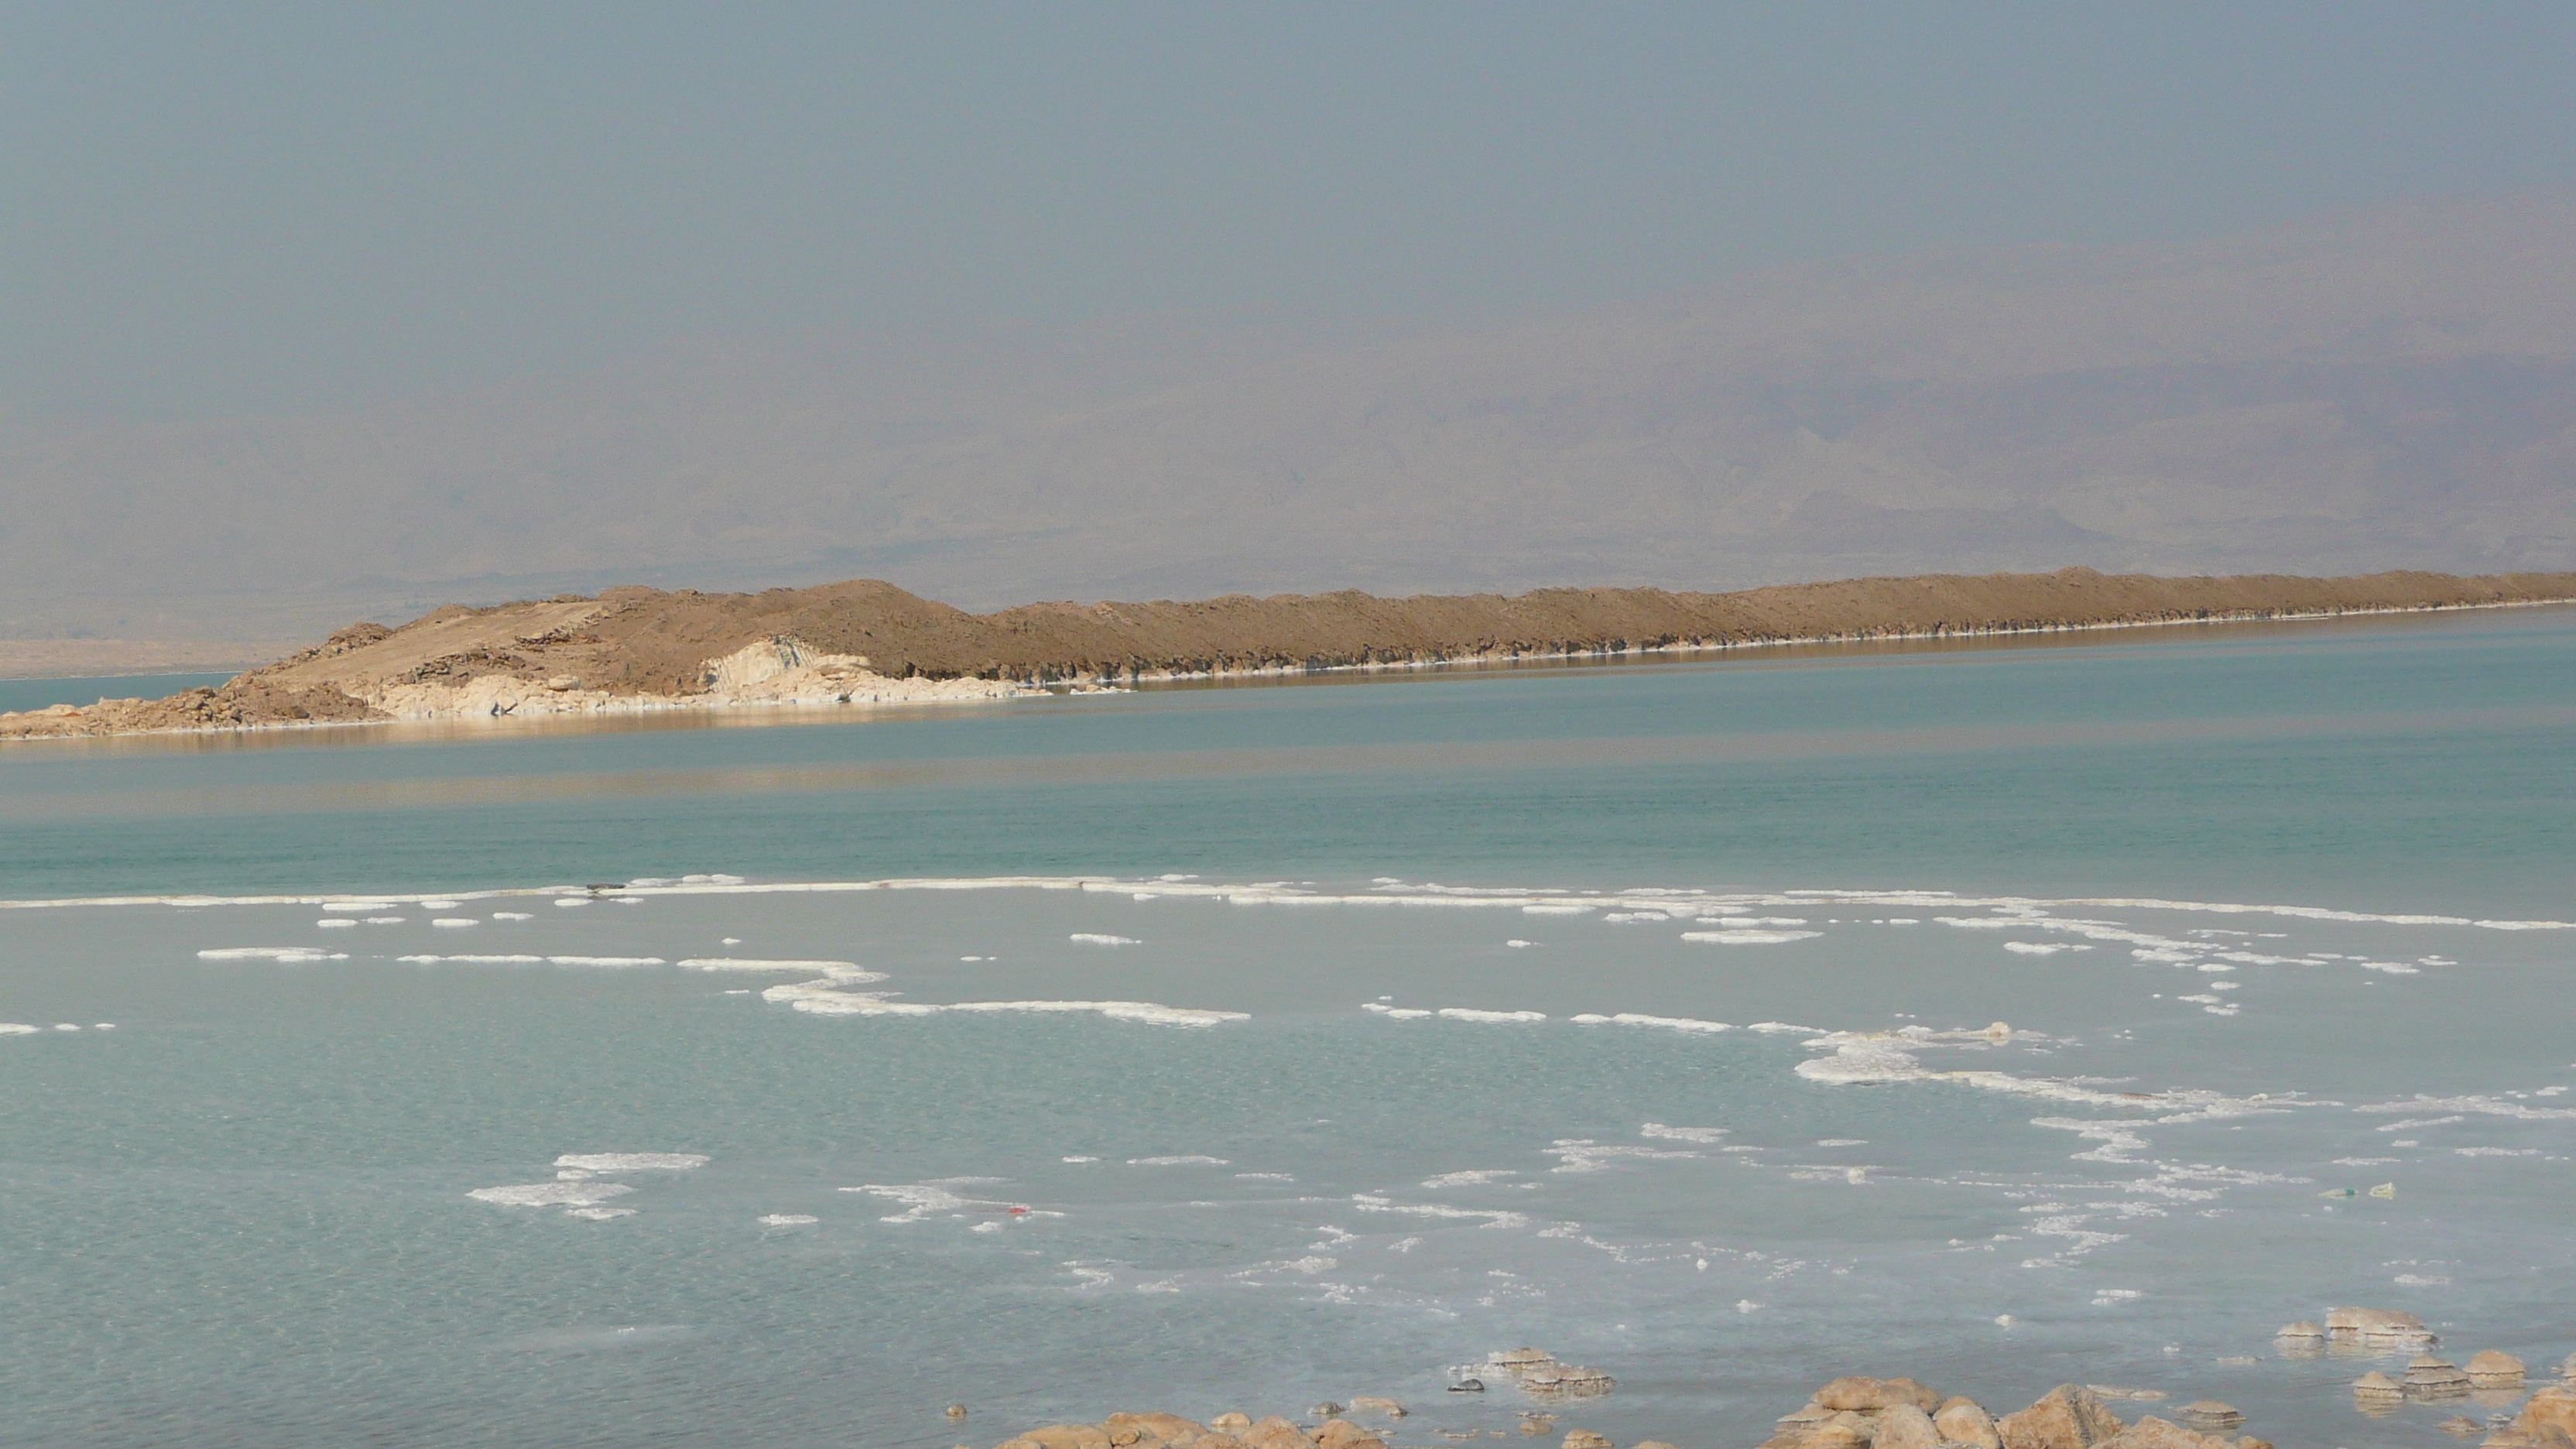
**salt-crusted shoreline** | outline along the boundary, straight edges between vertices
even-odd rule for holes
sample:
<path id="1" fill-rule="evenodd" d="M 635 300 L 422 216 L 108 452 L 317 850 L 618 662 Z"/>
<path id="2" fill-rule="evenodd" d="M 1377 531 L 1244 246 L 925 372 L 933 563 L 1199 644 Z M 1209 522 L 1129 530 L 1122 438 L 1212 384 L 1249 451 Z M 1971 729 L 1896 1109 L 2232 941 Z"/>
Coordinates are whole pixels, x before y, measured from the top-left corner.
<path id="1" fill-rule="evenodd" d="M 406 721 L 458 721 L 980 703 L 1142 684 L 1460 669 L 1597 660 L 1675 659 L 1798 646 L 2009 639 L 2022 636 L 2532 607 L 2576 602 L 2576 575 L 2457 576 L 2401 573 L 2337 579 L 2112 577 L 2081 569 L 2048 574 L 1860 580 L 1719 594 L 1680 594 L 1651 589 L 1547 590 L 1521 596 L 1378 598 L 1353 594 L 1130 605 L 1036 605 L 977 617 L 869 581 L 747 596 L 627 589 L 479 609 L 443 608 L 397 630 L 366 623 L 216 689 L 0 715 L 0 739 L 228 732 Z"/>

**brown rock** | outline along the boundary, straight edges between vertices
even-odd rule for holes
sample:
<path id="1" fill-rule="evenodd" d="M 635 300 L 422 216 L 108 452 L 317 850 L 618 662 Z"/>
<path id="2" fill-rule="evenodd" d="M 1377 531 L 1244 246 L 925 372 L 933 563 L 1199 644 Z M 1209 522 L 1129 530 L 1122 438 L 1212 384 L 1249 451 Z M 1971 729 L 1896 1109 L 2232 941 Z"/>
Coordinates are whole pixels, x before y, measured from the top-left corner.
<path id="1" fill-rule="evenodd" d="M 1976 1449 L 2000 1449 L 2001 1441 L 1991 1414 L 1975 1401 L 1962 1397 L 1953 1397 L 1941 1405 L 1934 1417 L 1934 1423 L 1943 1441 Z"/>
<path id="2" fill-rule="evenodd" d="M 2512 1424 L 2535 1440 L 2545 1442 L 2548 1433 L 2552 1432 L 2576 1441 L 2576 1386 L 2552 1385 L 2536 1391 Z"/>
<path id="3" fill-rule="evenodd" d="M 1102 1426 L 1094 1424 L 1060 1424 L 1022 1432 L 1018 1438 L 1046 1449 L 1115 1449 L 1110 1433 Z"/>
<path id="4" fill-rule="evenodd" d="M 2474 1386 L 2481 1389 L 2512 1389 L 2521 1387 L 2525 1379 L 2525 1366 L 2519 1358 L 2495 1350 L 2485 1350 L 2471 1356 L 2465 1368 Z"/>
<path id="5" fill-rule="evenodd" d="M 1121 1429 L 1132 1427 L 1164 1440 L 1174 1440 L 1185 1434 L 1202 1434 L 1207 1431 L 1200 1423 L 1175 1415 L 1160 1412 L 1126 1413 L 1109 1414 L 1102 1422 L 1102 1426 L 1114 1434 Z"/>
<path id="6" fill-rule="evenodd" d="M 2478 1421 L 2462 1416 L 2455 1416 L 2442 1422 L 2437 1426 L 2445 1432 L 2461 1438 L 2475 1437 L 2485 1431 L 2485 1426 Z"/>
<path id="7" fill-rule="evenodd" d="M 1807 1449 L 1866 1449 L 1872 1442 L 1872 1429 L 1855 1415 L 1843 1414 L 1811 1426 L 1796 1441 Z"/>
<path id="8" fill-rule="evenodd" d="M 2240 1436 L 2235 1442 L 2234 1449 L 2276 1449 L 2272 1443 L 2252 1436 Z"/>
<path id="9" fill-rule="evenodd" d="M 1833 1380 L 1815 1393 L 1814 1402 L 1828 1409 L 1873 1412 L 1901 1403 L 1910 1405 L 1928 1414 L 1940 1406 L 1941 1396 L 1907 1377 L 1883 1380 L 1854 1376 Z"/>
<path id="10" fill-rule="evenodd" d="M 1378 1435 L 1347 1420 L 1334 1418 L 1320 1425 L 1310 1436 L 1320 1449 L 1386 1449 L 1384 1442 Z"/>
<path id="11" fill-rule="evenodd" d="M 1612 1443 L 1607 1437 L 1596 1432 L 1578 1429 L 1569 1431 L 1562 1441 L 1563 1449 L 1612 1449 Z"/>
<path id="12" fill-rule="evenodd" d="M 1238 1434 L 1251 1426 L 1251 1420 L 1245 1415 L 1239 1412 L 1230 1412 L 1217 1415 L 1208 1422 L 1210 1431 L 1232 1434 Z"/>
<path id="13" fill-rule="evenodd" d="M 1879 1412 L 1872 1440 L 1873 1449 L 1938 1449 L 1943 1437 L 1935 1427 L 1932 1417 L 1913 1403 L 1896 1403 Z"/>
<path id="14" fill-rule="evenodd" d="M 1403 1404 L 1390 1398 L 1371 1396 L 1356 1396 L 1350 1402 L 1349 1408 L 1355 1412 L 1372 1412 L 1394 1417 L 1404 1417 L 1408 1411 Z"/>
<path id="15" fill-rule="evenodd" d="M 1784 1426 L 1796 1426 L 1802 1428 L 1825 1421 L 1833 1417 L 1835 1411 L 1829 1410 L 1812 1400 L 1776 1422 Z"/>
<path id="16" fill-rule="evenodd" d="M 2059 1386 L 2028 1408 L 2004 1417 L 1996 1426 L 2004 1449 L 2087 1449 L 2122 1432 L 2124 1425 L 2087 1390 L 2072 1384 Z"/>
<path id="17" fill-rule="evenodd" d="M 2103 1442 L 2104 1449 L 2233 1449 L 2231 1442 L 2221 1437 L 2207 1436 L 2181 1425 L 2150 1415 Z"/>
<path id="18" fill-rule="evenodd" d="M 1312 1449 L 1312 1442 L 1292 1421 L 1276 1416 L 1268 1416 L 1237 1434 L 1242 1443 L 1252 1449 Z"/>

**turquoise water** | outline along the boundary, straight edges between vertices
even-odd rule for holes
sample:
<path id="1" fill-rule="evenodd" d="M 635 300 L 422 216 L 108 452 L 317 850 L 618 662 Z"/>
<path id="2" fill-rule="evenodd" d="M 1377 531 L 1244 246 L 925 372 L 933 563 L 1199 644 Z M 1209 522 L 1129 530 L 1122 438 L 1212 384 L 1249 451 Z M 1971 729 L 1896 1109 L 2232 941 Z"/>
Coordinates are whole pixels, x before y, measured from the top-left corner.
<path id="1" fill-rule="evenodd" d="M 2348 1301 L 2420 1311 L 2457 1354 L 2502 1346 L 2541 1366 L 2576 1348 L 2564 1214 L 2576 1141 L 2567 864 L 2576 835 L 2576 618 L 2536 612 L 2032 649 L 1826 653 L 1662 667 L 1163 692 L 772 727 L 456 734 L 326 730 L 245 740 L 39 745 L 0 753 L 0 898 L 352 895 L 340 904 L 197 901 L 0 911 L 0 1020 L 37 1028 L 0 1041 L 0 1443 L 952 1444 L 1123 1407 L 1279 1412 L 1375 1392 L 1415 1405 L 1399 1442 L 1513 1426 L 1522 1396 L 1447 1394 L 1452 1367 L 1527 1341 L 1612 1373 L 1619 1389 L 1560 1412 L 1619 1441 L 1746 1442 L 1833 1374 L 1906 1372 L 2007 1408 L 2066 1378 L 2230 1399 L 2280 1443 L 2417 1444 L 2453 1405 L 2363 1420 L 2340 1388 L 2363 1364 L 2282 1358 L 2270 1328 Z M 600 1152 L 688 1154 L 699 1166 L 556 1165 Z M 927 877 L 946 888 L 764 890 Z"/>
<path id="2" fill-rule="evenodd" d="M 0 679 L 0 713 L 37 710 L 60 704 L 85 706 L 107 698 L 158 698 L 190 688 L 219 686 L 233 677 L 231 673 L 195 673 L 86 677 Z"/>

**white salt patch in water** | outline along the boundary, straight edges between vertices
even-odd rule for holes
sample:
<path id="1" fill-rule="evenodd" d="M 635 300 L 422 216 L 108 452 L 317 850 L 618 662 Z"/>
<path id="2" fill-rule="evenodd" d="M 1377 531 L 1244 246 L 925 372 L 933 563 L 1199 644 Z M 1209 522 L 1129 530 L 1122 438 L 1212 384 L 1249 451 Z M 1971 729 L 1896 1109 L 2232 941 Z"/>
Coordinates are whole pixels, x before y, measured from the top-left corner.
<path id="1" fill-rule="evenodd" d="M 428 910 L 452 910 L 460 907 L 461 901 L 450 899 L 422 899 L 416 902 L 420 908 Z"/>
<path id="2" fill-rule="evenodd" d="M 1544 1150 L 1544 1154 L 1560 1158 L 1559 1165 L 1549 1171 L 1561 1174 L 1584 1174 L 1605 1171 L 1612 1162 L 1624 1160 L 1696 1160 L 1701 1154 L 1687 1151 L 1619 1145 L 1604 1145 L 1590 1139 L 1560 1139 Z"/>
<path id="3" fill-rule="evenodd" d="M 1425 1188 L 1438 1189 L 1463 1186 L 1484 1185 L 1521 1175 L 1516 1170 L 1465 1170 L 1442 1174 L 1424 1180 L 1418 1185 Z"/>
<path id="4" fill-rule="evenodd" d="M 82 1028 L 74 1023 L 56 1023 L 53 1029 L 59 1032 L 79 1032 Z"/>
<path id="5" fill-rule="evenodd" d="M 578 908 L 587 906 L 590 902 L 586 898 L 572 897 L 559 897 L 552 902 L 557 908 Z"/>
<path id="6" fill-rule="evenodd" d="M 355 920 L 347 918 L 326 918 L 316 921 L 317 928 L 326 929 L 355 929 L 359 923 Z"/>
<path id="7" fill-rule="evenodd" d="M 1546 1014 L 1533 1011 L 1499 1011 L 1459 1008 L 1443 1008 L 1436 1013 L 1440 1018 L 1479 1023 L 1524 1023 L 1546 1021 Z"/>
<path id="8" fill-rule="evenodd" d="M 2445 1286 L 2451 1284 L 2453 1280 L 2446 1276 L 2402 1274 L 2394 1276 L 2393 1281 L 2396 1285 L 2414 1287 Z"/>
<path id="9" fill-rule="evenodd" d="M 1585 1025 L 1614 1025 L 1659 1028 L 1697 1034 L 1712 1034 L 1734 1030 L 1728 1023 L 1695 1019 L 1657 1016 L 1632 1013 L 1622 1013 L 1614 1015 L 1580 1014 L 1569 1018 L 1573 1023 Z"/>
<path id="10" fill-rule="evenodd" d="M 1196 1165 L 1222 1166 L 1231 1165 L 1228 1160 L 1204 1155 L 1186 1154 L 1180 1155 L 1141 1157 L 1127 1160 L 1127 1165 L 1138 1166 L 1163 1166 Z"/>
<path id="11" fill-rule="evenodd" d="M 774 986 L 761 993 L 766 1000 L 786 1003 L 793 1009 L 818 1015 L 872 1017 L 917 1017 L 948 1013 L 1095 1013 L 1109 1019 L 1164 1026 L 1203 1027 L 1250 1019 L 1247 1013 L 1172 1007 L 1150 1002 L 1102 1001 L 1039 1001 L 967 1002 L 936 1004 L 896 1002 L 879 995 L 834 990 L 830 981 Z"/>
<path id="12" fill-rule="evenodd" d="M 1538 943 L 1524 939 L 1513 938 L 1505 942 L 1506 947 L 1518 949 L 1531 948 Z"/>
<path id="13" fill-rule="evenodd" d="M 618 957 L 557 955 L 545 958 L 552 964 L 566 966 L 614 968 L 627 968 L 657 966 L 668 964 L 662 957 Z"/>
<path id="14" fill-rule="evenodd" d="M 2404 1160 L 2394 1157 L 2346 1157 L 2333 1160 L 2333 1165 L 2355 1167 L 2394 1164 Z"/>
<path id="15" fill-rule="evenodd" d="M 725 937 L 720 940 L 720 944 L 726 946 L 732 946 L 741 944 L 741 938 Z"/>
<path id="16" fill-rule="evenodd" d="M 1073 933 L 1068 938 L 1071 942 L 1107 946 L 1120 946 L 1141 944 L 1140 940 L 1119 935 L 1096 933 Z"/>
<path id="17" fill-rule="evenodd" d="M 94 1029 L 103 1031 L 116 1029 L 116 1023 L 108 1022 L 99 1022 L 94 1025 Z"/>
<path id="18" fill-rule="evenodd" d="M 445 917 L 433 919 L 430 923 L 433 927 L 454 929 L 478 926 L 481 922 L 477 918 Z"/>
<path id="19" fill-rule="evenodd" d="M 2387 1113 L 2425 1110 L 2492 1115 L 2528 1120 L 2576 1120 L 2576 1108 L 2532 1108 L 2490 1096 L 2472 1096 L 2441 1098 L 2420 1095 L 2411 1100 L 2358 1106 L 2352 1110 L 2368 1113 Z M 2392 1130 L 2409 1124 L 2397 1122 L 2379 1130 Z"/>
<path id="20" fill-rule="evenodd" d="M 554 1181 L 544 1183 L 502 1186 L 473 1190 L 465 1194 L 471 1199 L 505 1207 L 570 1206 L 587 1208 L 635 1190 L 626 1184 L 589 1181 Z"/>
<path id="21" fill-rule="evenodd" d="M 2517 1157 L 2542 1155 L 2541 1149 L 2515 1149 L 2481 1146 L 2454 1148 L 2456 1155 L 2475 1157 Z"/>
<path id="22" fill-rule="evenodd" d="M 365 924 L 372 925 L 380 925 L 403 924 L 407 918 L 400 916 L 372 916 L 365 918 Z"/>
<path id="23" fill-rule="evenodd" d="M 2045 956 L 2066 952 L 2093 950 L 2093 946 L 2074 943 L 2043 943 L 2016 941 L 2003 942 L 2005 950 L 2021 954 Z"/>
<path id="24" fill-rule="evenodd" d="M 644 1152 L 635 1153 L 563 1154 L 553 1161 L 556 1167 L 600 1174 L 640 1171 L 685 1171 L 704 1166 L 712 1159 L 704 1154 Z"/>
<path id="25" fill-rule="evenodd" d="M 1441 1204 L 1398 1204 L 1383 1196 L 1361 1194 L 1353 1196 L 1352 1201 L 1359 1211 L 1477 1222 L 1481 1228 L 1515 1229 L 1527 1226 L 1531 1220 L 1525 1214 L 1507 1211 L 1459 1208 Z"/>
<path id="26" fill-rule="evenodd" d="M 1683 932 L 1680 939 L 1689 942 L 1728 945 L 1784 944 L 1819 937 L 1822 933 L 1810 931 L 1782 930 L 1747 930 Z"/>
<path id="27" fill-rule="evenodd" d="M 1398 1008 L 1375 1002 L 1363 1003 L 1362 1009 L 1395 1020 L 1412 1020 L 1428 1018 L 1434 1015 L 1432 1011 L 1425 1009 Z"/>
<path id="28" fill-rule="evenodd" d="M 199 950 L 196 955 L 201 960 L 242 960 L 265 959 L 285 963 L 307 963 L 320 961 L 349 959 L 345 953 L 328 953 L 311 947 L 236 947 Z"/>
<path id="29" fill-rule="evenodd" d="M 1259 1181 L 1294 1182 L 1295 1178 L 1291 1173 L 1245 1172 L 1233 1174 L 1236 1180 Z"/>
<path id="30" fill-rule="evenodd" d="M 1813 1037 L 1825 1035 L 1824 1029 L 1774 1021 L 1753 1023 L 1746 1029 L 1763 1034 L 1799 1034 Z"/>
<path id="31" fill-rule="evenodd" d="M 565 1216 L 592 1221 L 604 1221 L 636 1215 L 636 1210 L 631 1208 L 577 1207 L 566 1210 Z"/>
<path id="32" fill-rule="evenodd" d="M 866 969 L 853 962 L 833 960 L 719 958 L 687 958 L 676 963 L 682 968 L 709 972 L 730 971 L 752 972 L 787 971 L 818 973 L 834 983 L 861 984 L 886 980 L 886 974 Z"/>
<path id="33" fill-rule="evenodd" d="M 395 908 L 395 903 L 388 901 L 330 901 L 321 904 L 321 909 L 327 912 L 360 913 L 388 911 Z"/>
<path id="34" fill-rule="evenodd" d="M 0 1022 L 0 1035 L 30 1035 L 39 1034 L 42 1029 L 34 1025 L 11 1022 Z"/>
<path id="35" fill-rule="evenodd" d="M 1830 1138 L 1818 1140 L 1815 1145 L 1819 1147 L 1834 1148 L 1867 1145 L 1867 1139 L 1848 1139 Z"/>
<path id="36" fill-rule="evenodd" d="M 494 912 L 491 919 L 495 921 L 523 921 L 535 918 L 531 914 L 522 912 Z"/>
<path id="37" fill-rule="evenodd" d="M 774 1227 L 799 1226 L 818 1224 L 819 1220 L 818 1216 L 799 1214 L 769 1214 L 756 1219 L 758 1225 Z"/>
<path id="38" fill-rule="evenodd" d="M 1661 912 L 1612 912 L 1606 913 L 1600 918 L 1606 923 L 1624 924 L 1629 923 L 1666 921 L 1673 918 Z"/>
<path id="39" fill-rule="evenodd" d="M 1525 914 L 1542 915 L 1579 915 L 1591 912 L 1597 908 L 1588 904 L 1571 903 L 1526 904 L 1520 908 Z"/>
<path id="40" fill-rule="evenodd" d="M 1639 1136 L 1651 1139 L 1686 1141 L 1703 1144 L 1713 1144 L 1730 1134 L 1732 1129 L 1717 1127 L 1674 1127 L 1659 1123 L 1650 1122 L 1641 1125 Z"/>
<path id="41" fill-rule="evenodd" d="M 968 1198 L 957 1192 L 956 1188 L 997 1183 L 1005 1179 L 986 1177 L 961 1177 L 931 1180 L 913 1184 L 874 1184 L 840 1188 L 842 1192 L 862 1193 L 882 1197 L 904 1204 L 906 1211 L 879 1219 L 888 1223 L 915 1223 L 936 1216 L 954 1218 L 999 1213 L 1011 1216 L 1061 1218 L 1062 1213 L 1039 1213 L 1022 1204 Z"/>

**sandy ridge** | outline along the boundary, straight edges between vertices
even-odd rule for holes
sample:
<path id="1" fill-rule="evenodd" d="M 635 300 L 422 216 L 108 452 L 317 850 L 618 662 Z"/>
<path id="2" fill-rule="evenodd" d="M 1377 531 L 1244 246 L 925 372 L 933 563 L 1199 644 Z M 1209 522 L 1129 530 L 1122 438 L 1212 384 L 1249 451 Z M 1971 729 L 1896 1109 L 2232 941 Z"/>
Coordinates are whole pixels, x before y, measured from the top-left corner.
<path id="1" fill-rule="evenodd" d="M 1644 589 L 1546 589 L 1520 595 L 1377 597 L 1358 592 L 1102 604 L 1040 603 L 976 616 L 872 580 L 741 595 L 629 588 L 478 608 L 446 606 L 396 630 L 367 623 L 212 690 L 0 716 L 0 739 L 287 727 L 315 723 L 798 706 L 893 705 L 1009 699 L 1048 684 L 1113 685 L 1147 680 L 1905 637 L 1938 637 L 2576 601 L 2576 574 L 2161 577 L 2068 569 L 2052 573 L 1874 578 L 1716 594 Z"/>

